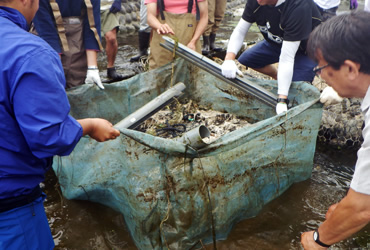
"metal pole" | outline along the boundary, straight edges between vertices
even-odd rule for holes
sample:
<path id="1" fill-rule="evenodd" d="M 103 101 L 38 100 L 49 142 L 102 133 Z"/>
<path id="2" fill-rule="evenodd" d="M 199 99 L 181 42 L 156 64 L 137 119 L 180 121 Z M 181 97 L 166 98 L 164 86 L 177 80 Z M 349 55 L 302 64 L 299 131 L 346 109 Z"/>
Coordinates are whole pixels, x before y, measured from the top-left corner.
<path id="1" fill-rule="evenodd" d="M 196 65 L 211 74 L 226 82 L 248 94 L 250 94 L 256 97 L 260 100 L 269 105 L 275 108 L 276 104 L 277 96 L 260 86 L 255 84 L 252 82 L 238 76 L 234 79 L 230 79 L 225 77 L 221 74 L 221 66 L 215 62 L 204 56 L 194 51 L 180 43 L 178 43 L 176 49 L 176 54 L 188 61 Z M 159 44 L 172 52 L 175 46 L 175 41 L 167 36 L 163 36 L 165 43 Z"/>
<path id="2" fill-rule="evenodd" d="M 186 88 L 185 84 L 180 82 L 175 85 L 148 103 L 113 126 L 118 129 L 122 128 L 133 129 L 140 125 L 143 122 L 173 101 L 184 93 L 181 92 Z"/>

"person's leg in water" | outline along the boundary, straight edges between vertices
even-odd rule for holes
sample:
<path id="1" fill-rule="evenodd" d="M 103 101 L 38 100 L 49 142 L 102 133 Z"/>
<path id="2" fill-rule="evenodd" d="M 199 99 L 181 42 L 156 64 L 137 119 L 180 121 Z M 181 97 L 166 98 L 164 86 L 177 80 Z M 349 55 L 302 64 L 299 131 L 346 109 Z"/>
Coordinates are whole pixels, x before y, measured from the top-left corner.
<path id="1" fill-rule="evenodd" d="M 138 62 L 143 56 L 147 56 L 148 55 L 148 51 L 150 40 L 150 35 L 151 29 L 149 25 L 147 23 L 147 12 L 144 0 L 141 0 L 140 13 L 140 28 L 138 33 L 139 43 L 139 54 L 135 56 L 130 59 L 130 62 Z"/>
<path id="2" fill-rule="evenodd" d="M 118 28 L 117 27 L 105 33 L 106 46 L 105 51 L 106 49 L 107 61 L 107 77 L 114 81 L 124 80 L 124 76 L 121 75 L 117 73 L 114 65 L 116 57 L 118 51 L 117 32 Z"/>
<path id="3" fill-rule="evenodd" d="M 210 35 L 209 36 L 209 43 L 210 49 L 211 51 L 215 51 L 217 52 L 222 50 L 222 48 L 220 47 L 216 47 L 215 43 L 216 35 L 217 32 L 219 28 L 225 13 L 227 0 L 216 0 L 215 2 L 213 26 L 212 26 Z"/>

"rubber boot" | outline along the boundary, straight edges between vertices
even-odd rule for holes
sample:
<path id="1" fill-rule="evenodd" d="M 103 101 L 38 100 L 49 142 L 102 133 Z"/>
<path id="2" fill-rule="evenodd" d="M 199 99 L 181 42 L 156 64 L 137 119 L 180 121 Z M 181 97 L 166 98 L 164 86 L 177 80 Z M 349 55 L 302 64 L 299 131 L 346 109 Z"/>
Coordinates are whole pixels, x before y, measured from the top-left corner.
<path id="1" fill-rule="evenodd" d="M 211 33 L 209 37 L 210 49 L 212 51 L 218 52 L 222 51 L 222 48 L 218 47 L 215 46 L 215 41 L 216 35 L 215 33 Z"/>
<path id="2" fill-rule="evenodd" d="M 210 37 L 208 36 L 203 35 L 203 39 L 202 54 L 204 55 L 208 55 L 210 52 Z"/>
<path id="3" fill-rule="evenodd" d="M 137 62 L 139 61 L 141 57 L 146 56 L 148 55 L 148 51 L 147 51 L 149 47 L 150 39 L 150 33 L 144 31 L 140 31 L 138 32 L 139 40 L 139 55 L 135 56 L 130 59 L 130 62 Z"/>
<path id="4" fill-rule="evenodd" d="M 127 77 L 124 77 L 124 76 L 117 73 L 115 67 L 111 67 L 113 68 L 107 68 L 107 76 L 110 80 L 115 81 L 119 81 L 124 79 Z"/>

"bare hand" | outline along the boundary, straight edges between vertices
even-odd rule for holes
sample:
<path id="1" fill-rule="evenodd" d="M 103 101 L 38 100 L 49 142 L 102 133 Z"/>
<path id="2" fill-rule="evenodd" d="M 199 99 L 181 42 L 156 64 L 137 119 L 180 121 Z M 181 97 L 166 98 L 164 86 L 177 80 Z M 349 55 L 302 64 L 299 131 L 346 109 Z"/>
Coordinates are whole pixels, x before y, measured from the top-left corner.
<path id="1" fill-rule="evenodd" d="M 190 41 L 187 46 L 189 48 L 195 51 L 196 51 L 196 46 L 195 42 Z"/>
<path id="2" fill-rule="evenodd" d="M 81 125 L 83 129 L 83 135 L 88 135 L 92 138 L 99 142 L 115 139 L 120 135 L 120 133 L 117 129 L 113 128 L 113 125 L 108 121 L 104 119 L 96 118 L 88 118 L 86 119 L 77 120 Z"/>
<path id="3" fill-rule="evenodd" d="M 302 233 L 301 238 L 301 243 L 303 247 L 305 250 L 310 249 L 319 250 L 328 249 L 326 248 L 321 246 L 316 243 L 313 239 L 313 235 L 314 231 L 308 231 L 310 232 L 306 232 Z"/>
<path id="4" fill-rule="evenodd" d="M 157 33 L 161 35 L 162 34 L 170 34 L 174 35 L 175 34 L 171 27 L 168 24 L 164 23 L 165 24 L 161 24 L 159 28 L 157 28 Z"/>

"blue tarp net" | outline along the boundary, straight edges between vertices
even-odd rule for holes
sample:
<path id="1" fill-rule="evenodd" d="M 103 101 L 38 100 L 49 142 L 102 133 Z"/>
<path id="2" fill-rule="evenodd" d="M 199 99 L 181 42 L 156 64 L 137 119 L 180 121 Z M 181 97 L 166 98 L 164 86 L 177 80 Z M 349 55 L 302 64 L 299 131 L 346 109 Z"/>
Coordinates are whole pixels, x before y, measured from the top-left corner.
<path id="1" fill-rule="evenodd" d="M 322 105 L 317 103 L 319 92 L 315 87 L 303 82 L 293 83 L 289 97 L 294 106 L 285 114 L 276 116 L 274 109 L 250 95 L 243 93 L 224 82 L 182 60 L 177 60 L 173 72 L 171 65 L 152 71 L 141 74 L 127 80 L 108 85 L 103 92 L 92 85 L 83 85 L 67 91 L 72 109 L 70 114 L 76 118 L 97 117 L 105 118 L 115 124 L 156 97 L 175 83 L 182 82 L 187 86 L 185 96 L 202 105 L 212 109 L 233 114 L 251 120 L 253 124 L 228 133 L 202 149 L 196 150 L 182 143 L 133 130 L 121 129 L 121 136 L 116 140 L 99 143 L 87 137 L 82 138 L 70 156 L 64 157 L 55 157 L 53 168 L 58 178 L 64 196 L 69 199 L 89 200 L 103 204 L 121 212 L 124 216 L 129 231 L 138 249 L 189 249 L 200 244 L 225 239 L 234 225 L 241 220 L 255 216 L 264 205 L 284 192 L 291 184 L 308 179 L 311 175 L 316 139 L 321 119 Z M 276 81 L 249 79 L 272 92 L 276 92 Z"/>

